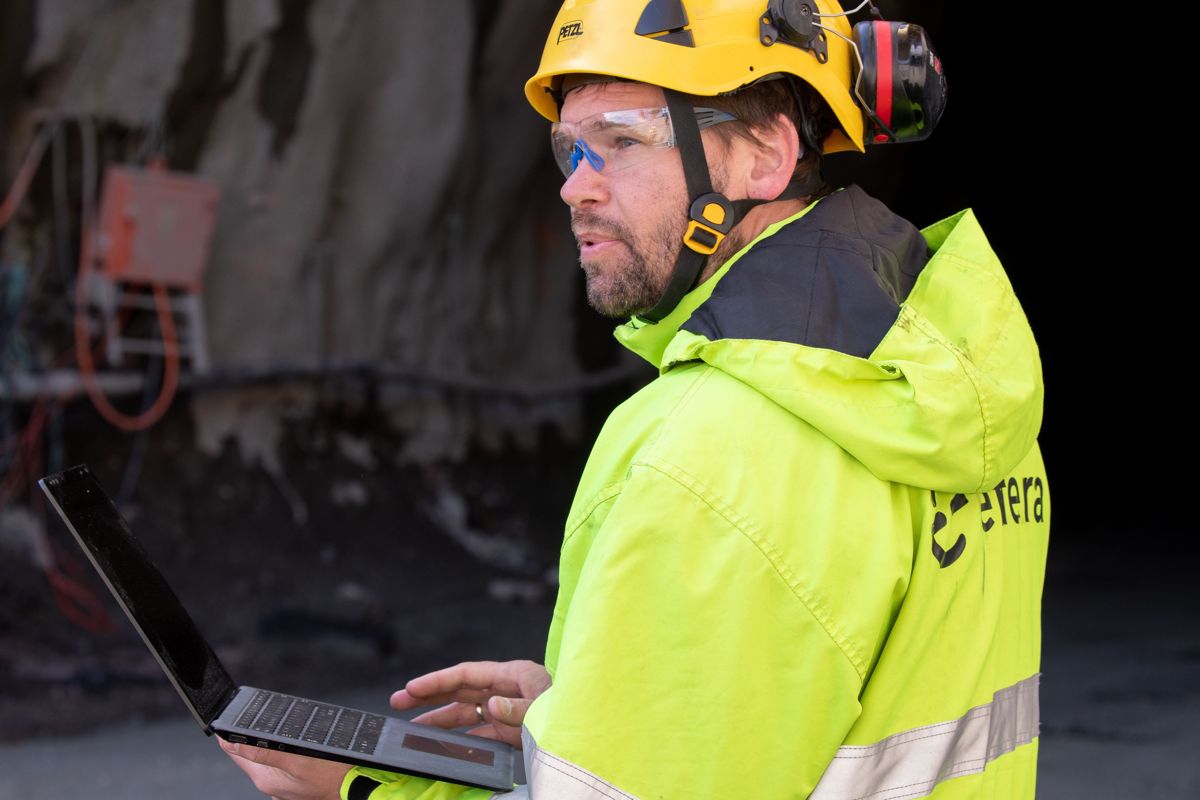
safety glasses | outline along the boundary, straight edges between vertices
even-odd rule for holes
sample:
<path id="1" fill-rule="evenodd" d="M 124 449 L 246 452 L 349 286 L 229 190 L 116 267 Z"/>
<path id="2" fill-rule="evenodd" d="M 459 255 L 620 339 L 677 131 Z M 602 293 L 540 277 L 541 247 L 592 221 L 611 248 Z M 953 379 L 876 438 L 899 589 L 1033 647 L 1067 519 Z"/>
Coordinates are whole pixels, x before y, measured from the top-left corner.
<path id="1" fill-rule="evenodd" d="M 673 147 L 676 143 L 670 115 L 666 107 L 608 111 L 589 116 L 575 123 L 553 122 L 551 129 L 551 142 L 555 160 L 565 177 L 569 177 L 584 160 L 596 171 L 608 175 L 642 164 L 657 151 Z M 698 127 L 703 128 L 737 119 L 728 113 L 708 108 L 695 108 Z"/>

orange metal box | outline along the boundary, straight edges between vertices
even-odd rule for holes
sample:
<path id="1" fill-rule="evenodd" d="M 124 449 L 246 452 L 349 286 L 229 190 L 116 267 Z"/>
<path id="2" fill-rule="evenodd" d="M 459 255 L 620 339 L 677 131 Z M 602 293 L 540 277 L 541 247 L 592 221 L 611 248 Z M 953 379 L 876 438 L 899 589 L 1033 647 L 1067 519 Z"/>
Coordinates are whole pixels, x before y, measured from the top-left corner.
<path id="1" fill-rule="evenodd" d="M 111 279 L 131 283 L 155 283 L 200 292 L 202 275 L 208 260 L 212 234 L 215 226 L 219 189 L 214 183 L 189 175 L 168 172 L 158 168 L 142 169 L 125 166 L 109 166 L 106 171 L 100 209 L 97 256 L 103 273 Z"/>

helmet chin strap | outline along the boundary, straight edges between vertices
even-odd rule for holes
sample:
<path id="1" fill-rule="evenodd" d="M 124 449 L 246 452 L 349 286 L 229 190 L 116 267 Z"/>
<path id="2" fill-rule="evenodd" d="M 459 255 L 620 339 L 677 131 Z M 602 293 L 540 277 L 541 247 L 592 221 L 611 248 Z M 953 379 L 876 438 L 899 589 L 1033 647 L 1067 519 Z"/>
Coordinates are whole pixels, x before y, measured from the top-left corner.
<path id="1" fill-rule="evenodd" d="M 689 222 L 671 278 L 663 295 L 654 307 L 637 315 L 643 321 L 656 323 L 671 313 L 686 294 L 694 288 L 705 262 L 732 229 L 753 207 L 776 200 L 798 198 L 816 193 L 825 183 L 818 173 L 806 179 L 794 181 L 776 198 L 731 201 L 713 188 L 693 105 L 687 95 L 664 88 L 676 143 L 682 158 L 688 195 L 692 200 L 689 212 Z"/>

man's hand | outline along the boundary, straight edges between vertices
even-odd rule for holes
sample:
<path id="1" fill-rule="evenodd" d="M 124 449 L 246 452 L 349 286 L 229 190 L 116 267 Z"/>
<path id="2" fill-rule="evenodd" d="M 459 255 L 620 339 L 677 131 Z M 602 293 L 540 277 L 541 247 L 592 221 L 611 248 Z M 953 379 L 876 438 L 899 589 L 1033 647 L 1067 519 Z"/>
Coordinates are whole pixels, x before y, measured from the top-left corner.
<path id="1" fill-rule="evenodd" d="M 345 764 L 275 751 L 250 745 L 231 743 L 219 738 L 219 744 L 248 776 L 259 791 L 278 800 L 338 800 L 340 787 L 350 766 Z"/>
<path id="2" fill-rule="evenodd" d="M 506 742 L 519 748 L 522 721 L 531 702 L 551 686 L 551 677 L 542 665 L 529 661 L 504 662 L 466 662 L 410 680 L 404 689 L 393 694 L 390 701 L 393 708 L 400 711 L 441 703 L 445 705 L 416 717 L 413 721 L 445 728 L 476 725 L 469 733 Z M 477 705 L 485 717 L 485 722 L 481 725 Z"/>

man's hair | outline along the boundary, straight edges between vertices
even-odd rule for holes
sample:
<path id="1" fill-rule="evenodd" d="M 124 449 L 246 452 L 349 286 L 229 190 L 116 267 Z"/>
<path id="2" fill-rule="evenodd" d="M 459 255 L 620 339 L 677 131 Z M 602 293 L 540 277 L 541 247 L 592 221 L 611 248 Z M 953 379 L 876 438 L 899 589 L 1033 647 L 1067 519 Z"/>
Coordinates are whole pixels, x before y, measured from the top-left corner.
<path id="1" fill-rule="evenodd" d="M 713 96 L 691 96 L 693 103 L 698 107 L 708 107 L 727 112 L 736 117 L 737 121 L 716 125 L 709 129 L 727 147 L 737 137 L 757 145 L 762 143 L 754 133 L 754 129 L 767 129 L 777 125 L 777 115 L 782 113 L 792 121 L 800 135 L 800 143 L 805 153 L 798 161 L 793 174 L 794 178 L 806 177 L 812 170 L 819 169 L 820 146 L 838 124 L 831 110 L 819 94 L 806 83 L 787 75 L 777 79 L 765 80 L 732 94 Z"/>

